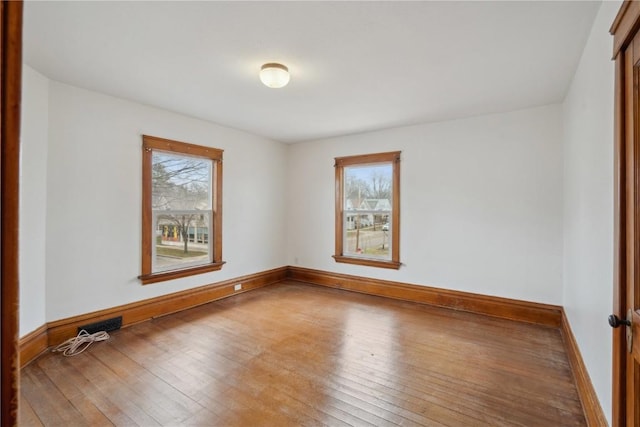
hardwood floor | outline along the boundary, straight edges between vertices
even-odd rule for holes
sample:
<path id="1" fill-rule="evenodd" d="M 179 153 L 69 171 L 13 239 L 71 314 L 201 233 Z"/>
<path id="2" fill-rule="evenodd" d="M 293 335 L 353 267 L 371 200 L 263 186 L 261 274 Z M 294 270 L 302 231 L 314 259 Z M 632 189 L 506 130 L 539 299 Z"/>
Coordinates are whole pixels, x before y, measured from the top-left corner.
<path id="1" fill-rule="evenodd" d="M 127 425 L 275 426 L 322 425 L 485 426 L 586 426 L 560 334 L 556 329 L 298 283 L 288 281 L 113 332 L 109 341 L 96 343 L 83 354 L 70 358 L 48 353 L 21 370 L 21 425 L 74 426 Z"/>

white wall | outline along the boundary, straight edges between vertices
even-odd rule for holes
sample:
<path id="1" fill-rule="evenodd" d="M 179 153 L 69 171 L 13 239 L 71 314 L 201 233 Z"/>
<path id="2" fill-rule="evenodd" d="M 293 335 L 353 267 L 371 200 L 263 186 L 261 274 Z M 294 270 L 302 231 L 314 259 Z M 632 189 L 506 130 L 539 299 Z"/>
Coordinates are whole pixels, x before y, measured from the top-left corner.
<path id="1" fill-rule="evenodd" d="M 613 249 L 613 138 L 614 63 L 610 60 L 612 53 L 612 39 L 608 30 L 620 6 L 620 2 L 603 2 L 595 21 L 578 68 L 563 106 L 564 122 L 564 285 L 563 304 L 584 360 L 604 411 L 610 422 L 611 410 L 611 371 L 612 361 L 611 330 L 606 321 L 606 316 L 612 311 Z"/>
<path id="2" fill-rule="evenodd" d="M 20 188 L 19 270 L 20 280 L 20 335 L 21 337 L 45 324 L 45 271 L 46 199 L 47 150 L 48 128 L 48 79 L 26 65 L 23 65 L 23 82 L 21 119 Z"/>
<path id="3" fill-rule="evenodd" d="M 284 218 L 285 213 L 286 145 L 203 121 L 51 81 L 49 96 L 49 142 L 47 174 L 46 265 L 46 319 L 50 321 L 266 270 L 285 265 Z M 136 277 L 140 274 L 141 232 L 141 134 L 146 134 L 224 149 L 223 204 L 223 260 L 228 261 L 221 271 L 165 282 L 142 286 Z"/>
<path id="4" fill-rule="evenodd" d="M 288 231 L 287 260 L 289 264 L 323 270 L 553 304 L 562 303 L 562 141 L 561 110 L 558 104 L 533 109 L 387 130 L 293 145 L 289 151 L 288 194 Z M 334 157 L 401 149 L 401 221 L 400 254 L 403 265 L 399 271 L 335 263 L 331 256 L 334 252 Z"/>
<path id="5" fill-rule="evenodd" d="M 564 305 L 604 411 L 611 415 L 611 338 L 605 319 L 612 307 L 613 235 L 613 69 L 609 28 L 620 2 L 603 2 L 564 104 L 506 113 L 387 130 L 286 146 L 243 132 L 51 81 L 25 65 L 22 115 L 20 265 L 21 283 L 20 336 L 50 321 L 290 264 L 318 269 L 525 300 Z M 145 133 L 224 149 L 224 270 L 149 286 L 140 286 L 140 192 L 141 136 Z M 401 269 L 397 271 L 334 263 L 333 258 L 333 157 L 402 149 Z"/>
<path id="6" fill-rule="evenodd" d="M 499 296 L 564 305 L 606 416 L 611 414 L 611 339 L 605 317 L 611 311 L 613 218 L 612 200 L 613 64 L 609 61 L 611 42 L 608 30 L 620 2 L 603 2 L 567 98 L 563 105 L 401 128 L 287 146 L 221 126 L 47 80 L 28 66 L 24 67 L 22 125 L 20 263 L 21 285 L 20 336 L 50 321 L 289 264 L 299 266 Z M 143 287 L 136 278 L 140 270 L 140 135 L 145 133 L 224 149 L 224 258 L 227 262 L 222 271 Z M 402 149 L 401 270 L 395 271 L 340 264 L 333 262 L 333 157 Z"/>

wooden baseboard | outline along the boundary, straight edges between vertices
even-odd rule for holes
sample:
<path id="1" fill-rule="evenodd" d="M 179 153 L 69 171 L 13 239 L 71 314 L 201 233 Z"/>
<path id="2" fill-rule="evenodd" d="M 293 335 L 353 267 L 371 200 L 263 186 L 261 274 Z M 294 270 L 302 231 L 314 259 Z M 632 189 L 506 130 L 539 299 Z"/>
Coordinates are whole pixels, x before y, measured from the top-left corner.
<path id="1" fill-rule="evenodd" d="M 562 309 L 562 319 L 560 329 L 569 361 L 574 377 L 576 386 L 588 427 L 594 427 L 607 426 L 608 424 L 585 365 L 565 312 Z"/>
<path id="2" fill-rule="evenodd" d="M 23 367 L 33 360 L 47 349 L 48 345 L 48 339 L 47 335 L 48 329 L 46 323 L 40 327 L 19 339 L 19 347 L 20 367 Z"/>
<path id="3" fill-rule="evenodd" d="M 608 425 L 605 416 L 594 389 L 563 308 L 557 306 L 509 299 L 407 284 L 294 267 L 289 267 L 289 279 L 297 281 L 380 296 L 433 305 L 513 320 L 543 325 L 558 328 L 561 332 L 587 424 L 591 427 L 599 427 Z"/>
<path id="4" fill-rule="evenodd" d="M 157 297 L 86 314 L 56 321 L 48 324 L 48 346 L 56 345 L 77 334 L 77 327 L 122 315 L 122 326 L 124 327 L 154 318 L 177 312 L 213 301 L 279 282 L 285 279 L 287 275 L 287 266 L 276 269 L 236 278 L 213 284 Z M 236 292 L 233 286 L 238 283 L 242 283 L 242 290 Z"/>
<path id="5" fill-rule="evenodd" d="M 560 328 L 587 422 L 589 426 L 608 425 L 585 366 L 567 318 L 562 307 L 470 293 L 341 274 L 290 266 L 275 269 L 137 302 L 56 321 L 44 325 L 20 339 L 20 359 L 21 367 L 26 365 L 47 349 L 75 335 L 79 326 L 119 316 L 123 316 L 123 327 L 183 310 L 288 279 L 311 284 L 359 292 L 379 296 L 421 303 L 519 321 Z M 240 291 L 235 291 L 233 286 L 241 282 L 244 288 Z"/>
<path id="6" fill-rule="evenodd" d="M 458 310 L 482 314 L 507 319 L 555 327 L 560 327 L 562 307 L 558 306 L 503 298 L 423 286 L 341 274 L 290 266 L 288 279 L 319 285 L 408 301 L 423 303 Z"/>
<path id="7" fill-rule="evenodd" d="M 20 341 L 21 366 L 24 366 L 48 348 L 76 335 L 78 327 L 84 325 L 119 316 L 123 318 L 122 325 L 123 327 L 183 310 L 254 289 L 282 281 L 287 278 L 287 266 L 237 278 L 137 302 L 51 322 L 24 336 Z M 242 290 L 236 292 L 233 286 L 238 283 L 242 283 Z"/>

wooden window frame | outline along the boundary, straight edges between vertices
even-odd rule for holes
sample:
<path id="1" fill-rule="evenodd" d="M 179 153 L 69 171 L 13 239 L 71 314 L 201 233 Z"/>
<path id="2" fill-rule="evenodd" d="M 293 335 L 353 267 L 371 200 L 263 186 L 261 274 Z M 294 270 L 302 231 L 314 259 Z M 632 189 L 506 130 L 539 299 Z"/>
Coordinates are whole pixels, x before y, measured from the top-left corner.
<path id="1" fill-rule="evenodd" d="M 222 259 L 222 168 L 223 150 L 176 141 L 147 135 L 143 135 L 142 189 L 142 274 L 138 277 L 143 284 L 147 284 L 195 275 L 208 272 L 220 270 L 225 263 Z M 152 207 L 152 155 L 154 150 L 179 154 L 184 154 L 209 159 L 214 162 L 212 185 L 212 199 L 213 229 L 212 258 L 212 262 L 202 265 L 180 269 L 158 272 L 152 272 L 153 240 L 154 231 L 152 225 L 153 212 Z"/>
<path id="2" fill-rule="evenodd" d="M 335 262 L 392 269 L 399 269 L 401 265 L 399 248 L 400 234 L 400 151 L 388 152 L 335 158 L 335 253 L 333 257 Z M 391 260 L 386 260 L 348 256 L 344 254 L 343 238 L 344 234 L 344 168 L 347 166 L 377 164 L 375 163 L 392 163 L 392 199 L 391 204 L 392 208 L 391 223 Z"/>

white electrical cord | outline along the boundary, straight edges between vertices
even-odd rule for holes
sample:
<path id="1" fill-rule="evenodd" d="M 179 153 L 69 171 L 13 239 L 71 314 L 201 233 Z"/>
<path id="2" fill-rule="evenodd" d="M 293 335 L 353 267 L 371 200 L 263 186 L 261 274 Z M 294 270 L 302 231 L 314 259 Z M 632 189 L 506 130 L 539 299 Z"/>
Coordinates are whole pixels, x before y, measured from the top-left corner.
<path id="1" fill-rule="evenodd" d="M 109 335 L 106 331 L 102 331 L 90 334 L 84 330 L 81 330 L 76 337 L 71 338 L 57 346 L 56 348 L 51 351 L 56 352 L 61 352 L 65 356 L 73 356 L 81 353 L 89 347 L 93 342 L 102 341 L 109 339 Z"/>

